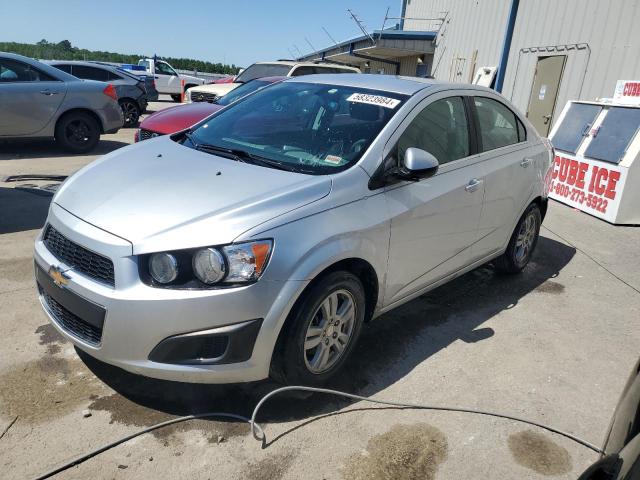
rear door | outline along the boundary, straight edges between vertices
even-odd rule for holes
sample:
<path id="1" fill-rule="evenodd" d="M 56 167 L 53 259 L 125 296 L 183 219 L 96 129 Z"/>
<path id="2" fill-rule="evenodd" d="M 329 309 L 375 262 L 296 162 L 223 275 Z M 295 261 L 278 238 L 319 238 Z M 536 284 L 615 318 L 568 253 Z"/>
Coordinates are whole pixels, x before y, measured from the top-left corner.
<path id="1" fill-rule="evenodd" d="M 395 155 L 401 162 L 405 151 L 410 147 L 420 148 L 434 155 L 440 163 L 438 173 L 433 177 L 416 182 L 404 182 L 386 187 L 385 194 L 391 217 L 391 231 L 386 290 L 384 304 L 390 305 L 459 270 L 469 264 L 470 248 L 477 239 L 478 229 L 484 194 L 484 184 L 481 167 L 478 163 L 469 112 L 463 96 L 458 93 L 444 92 L 430 96 L 410 114 L 388 143 L 388 155 Z"/>
<path id="2" fill-rule="evenodd" d="M 66 84 L 28 64 L 11 59 L 0 58 L 0 103 L 2 110 L 0 117 L 0 136 L 16 136 L 36 134 L 45 127 L 55 114 L 63 100 L 66 93 Z"/>
<path id="3" fill-rule="evenodd" d="M 473 96 L 471 104 L 475 113 L 478 135 L 478 144 L 485 182 L 485 200 L 479 226 L 479 240 L 473 249 L 472 260 L 476 261 L 501 250 L 509 239 L 518 217 L 523 210 L 540 180 L 538 176 L 540 169 L 536 167 L 537 162 L 548 161 L 548 152 L 540 145 L 533 151 L 527 141 L 527 133 L 523 124 L 512 110 L 498 99 L 481 96 Z"/>

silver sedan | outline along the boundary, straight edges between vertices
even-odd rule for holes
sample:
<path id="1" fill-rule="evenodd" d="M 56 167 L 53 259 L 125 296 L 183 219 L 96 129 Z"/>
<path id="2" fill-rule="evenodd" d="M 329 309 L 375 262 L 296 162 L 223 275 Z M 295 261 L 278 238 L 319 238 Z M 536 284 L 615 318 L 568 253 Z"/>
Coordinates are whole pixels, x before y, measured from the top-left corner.
<path id="1" fill-rule="evenodd" d="M 547 206 L 547 176 L 553 155 L 549 145 L 508 101 L 490 89 L 414 78 L 345 74 L 306 76 L 267 87 L 219 111 L 188 130 L 126 147 L 90 164 L 65 182 L 53 199 L 45 227 L 35 243 L 35 269 L 41 303 L 56 328 L 82 350 L 103 361 L 136 373 L 169 380 L 217 383 L 255 381 L 271 376 L 288 383 L 323 384 L 346 363 L 366 322 L 490 260 L 501 273 L 520 273 L 532 256 Z"/>

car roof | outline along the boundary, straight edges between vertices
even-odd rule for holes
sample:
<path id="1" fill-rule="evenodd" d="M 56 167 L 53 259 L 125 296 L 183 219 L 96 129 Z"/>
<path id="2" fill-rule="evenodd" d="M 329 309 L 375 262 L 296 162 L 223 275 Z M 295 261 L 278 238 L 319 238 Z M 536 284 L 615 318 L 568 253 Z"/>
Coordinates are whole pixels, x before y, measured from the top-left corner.
<path id="1" fill-rule="evenodd" d="M 84 61 L 70 60 L 55 60 L 53 61 L 46 61 L 47 64 L 54 65 L 61 65 L 65 64 L 83 66 L 92 67 L 100 69 L 108 70 L 112 71 L 113 70 L 117 70 L 117 67 L 112 65 L 108 65 L 101 63 Z"/>
<path id="2" fill-rule="evenodd" d="M 412 95 L 421 90 L 435 86 L 446 86 L 452 89 L 466 89 L 473 88 L 473 85 L 465 84 L 457 84 L 442 82 L 433 79 L 375 74 L 315 74 L 296 77 L 293 77 L 286 82 L 318 83 L 342 86 L 355 87 L 386 91 L 408 95 Z"/>
<path id="3" fill-rule="evenodd" d="M 5 52 L 0 52 L 0 57 L 26 63 L 32 66 L 40 69 L 44 72 L 63 81 L 80 81 L 77 78 L 46 63 L 29 57 L 17 54 Z"/>
<path id="4" fill-rule="evenodd" d="M 312 66 L 329 67 L 351 69 L 357 70 L 357 67 L 349 65 L 345 65 L 338 63 L 333 63 L 328 61 L 322 62 L 310 62 L 290 60 L 278 60 L 277 61 L 273 61 L 255 62 L 254 64 L 282 65 L 292 66 Z"/>

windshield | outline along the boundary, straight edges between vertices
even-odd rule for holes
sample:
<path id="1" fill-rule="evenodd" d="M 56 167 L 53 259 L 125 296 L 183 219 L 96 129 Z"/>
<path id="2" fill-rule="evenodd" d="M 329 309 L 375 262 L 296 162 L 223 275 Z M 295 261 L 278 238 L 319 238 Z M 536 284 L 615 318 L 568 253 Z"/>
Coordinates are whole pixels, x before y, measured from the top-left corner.
<path id="1" fill-rule="evenodd" d="M 266 88 L 244 98 L 195 127 L 183 144 L 188 147 L 195 148 L 217 154 L 224 150 L 238 156 L 238 160 L 310 174 L 327 174 L 346 169 L 357 161 L 400 107 L 406 96 L 394 93 L 351 87 L 295 82 L 283 82 Z"/>
<path id="2" fill-rule="evenodd" d="M 225 95 L 215 102 L 216 104 L 225 106 L 228 105 L 234 101 L 247 95 L 263 87 L 272 83 L 267 81 L 261 80 L 252 80 L 236 88 L 229 93 Z"/>
<path id="3" fill-rule="evenodd" d="M 236 78 L 235 82 L 242 83 L 258 78 L 273 76 L 286 76 L 291 69 L 291 65 L 277 64 L 253 64 L 246 69 Z"/>

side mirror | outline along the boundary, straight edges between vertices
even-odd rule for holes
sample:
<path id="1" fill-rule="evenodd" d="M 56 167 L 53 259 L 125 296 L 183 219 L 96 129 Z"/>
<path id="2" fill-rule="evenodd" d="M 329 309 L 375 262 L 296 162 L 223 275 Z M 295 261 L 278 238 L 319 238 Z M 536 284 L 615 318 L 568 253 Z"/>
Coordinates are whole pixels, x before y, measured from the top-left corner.
<path id="1" fill-rule="evenodd" d="M 402 178 L 417 180 L 427 178 L 433 176 L 437 172 L 439 165 L 438 160 L 430 153 L 421 149 L 410 147 L 405 152 L 404 158 L 402 163 L 399 167 L 399 173 Z"/>

